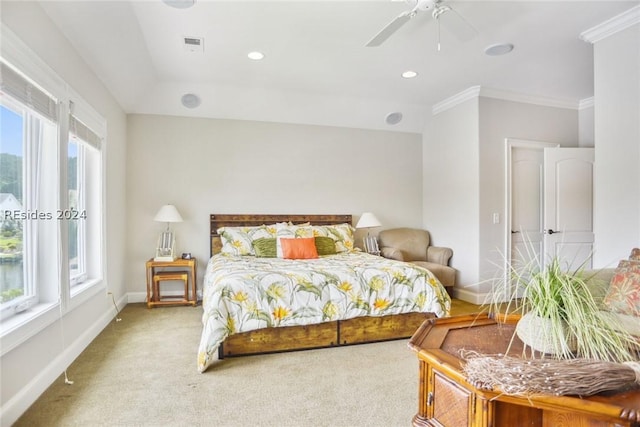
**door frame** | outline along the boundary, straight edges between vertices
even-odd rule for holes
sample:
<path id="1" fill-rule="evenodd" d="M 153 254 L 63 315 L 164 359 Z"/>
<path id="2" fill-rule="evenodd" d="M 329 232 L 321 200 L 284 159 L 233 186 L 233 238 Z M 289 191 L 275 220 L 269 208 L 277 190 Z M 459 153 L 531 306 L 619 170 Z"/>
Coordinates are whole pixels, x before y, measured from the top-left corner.
<path id="1" fill-rule="evenodd" d="M 505 138 L 505 200 L 504 223 L 504 249 L 503 280 L 505 285 L 509 283 L 509 264 L 511 260 L 511 253 L 512 247 L 511 243 L 512 217 L 512 153 L 515 148 L 527 148 L 544 150 L 544 148 L 555 148 L 560 147 L 560 144 L 541 141 L 530 140 L 514 138 Z M 510 285 L 505 288 L 510 290 Z M 510 298 L 510 295 L 506 297 Z"/>

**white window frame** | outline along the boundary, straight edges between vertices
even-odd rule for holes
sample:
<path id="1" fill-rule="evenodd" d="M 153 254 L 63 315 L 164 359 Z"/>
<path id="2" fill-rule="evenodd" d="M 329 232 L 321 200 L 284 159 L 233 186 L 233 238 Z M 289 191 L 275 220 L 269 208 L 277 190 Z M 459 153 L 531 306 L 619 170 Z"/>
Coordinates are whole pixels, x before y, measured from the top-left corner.
<path id="1" fill-rule="evenodd" d="M 79 190 L 79 205 L 81 202 L 86 213 L 86 219 L 82 220 L 82 236 L 85 246 L 83 253 L 84 274 L 71 286 L 71 308 L 78 305 L 85 299 L 80 295 L 84 290 L 89 289 L 97 283 L 104 283 L 104 255 L 106 251 L 104 233 L 106 218 L 104 211 L 106 190 L 104 183 L 105 158 L 104 154 L 106 134 L 106 120 L 101 116 L 75 92 L 68 88 L 69 97 L 68 112 L 72 117 L 69 122 L 75 121 L 76 129 L 79 157 L 78 162 L 79 166 L 78 173 L 82 175 L 83 180 L 77 182 L 84 187 Z"/>
<path id="2" fill-rule="evenodd" d="M 38 258 L 36 272 L 41 279 L 36 282 L 39 301 L 30 309 L 0 321 L 0 356 L 12 350 L 86 301 L 94 295 L 106 289 L 105 274 L 105 264 L 106 244 L 104 240 L 106 219 L 104 211 L 106 190 L 104 177 L 105 159 L 106 120 L 87 103 L 26 45 L 4 25 L 0 24 L 2 43 L 0 47 L 0 58 L 22 73 L 59 101 L 57 143 L 55 147 L 47 147 L 47 156 L 57 160 L 53 168 L 57 179 L 48 179 L 44 189 L 46 204 L 38 208 L 54 214 L 54 220 L 46 222 L 41 221 L 38 227 L 39 238 L 45 239 L 45 243 L 38 245 Z M 77 107 L 74 116 L 78 118 L 100 137 L 97 156 L 91 163 L 99 165 L 94 172 L 86 173 L 90 168 L 85 166 L 85 176 L 92 175 L 92 188 L 96 194 L 92 195 L 85 201 L 91 205 L 93 210 L 93 220 L 88 222 L 84 234 L 85 240 L 90 239 L 91 250 L 85 259 L 87 278 L 72 288 L 69 271 L 68 228 L 64 221 L 56 221 L 55 215 L 68 207 L 67 172 L 67 153 L 69 137 L 69 116 L 72 103 Z"/>
<path id="3" fill-rule="evenodd" d="M 85 193 L 86 189 L 85 180 L 87 180 L 85 166 L 85 152 L 86 148 L 82 140 L 70 133 L 69 139 L 69 143 L 73 142 L 77 148 L 76 172 L 77 192 L 77 206 L 72 206 L 69 202 L 69 211 L 65 211 L 68 216 L 70 221 L 75 221 L 77 224 L 77 269 L 69 269 L 69 277 L 71 289 L 87 280 L 86 251 L 87 251 L 86 230 L 86 197 Z"/>

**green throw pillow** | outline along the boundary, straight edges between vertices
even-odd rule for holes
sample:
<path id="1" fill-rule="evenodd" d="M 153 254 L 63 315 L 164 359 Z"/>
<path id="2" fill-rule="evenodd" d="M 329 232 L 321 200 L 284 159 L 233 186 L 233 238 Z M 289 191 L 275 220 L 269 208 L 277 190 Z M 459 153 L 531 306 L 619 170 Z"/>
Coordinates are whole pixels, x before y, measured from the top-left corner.
<path id="1" fill-rule="evenodd" d="M 323 236 L 315 236 L 315 245 L 317 249 L 318 255 L 332 255 L 337 254 L 335 241 L 332 238 Z"/>
<path id="2" fill-rule="evenodd" d="M 276 242 L 276 238 L 260 238 L 253 241 L 252 244 L 253 248 L 257 257 L 262 257 L 273 258 L 277 257 Z"/>

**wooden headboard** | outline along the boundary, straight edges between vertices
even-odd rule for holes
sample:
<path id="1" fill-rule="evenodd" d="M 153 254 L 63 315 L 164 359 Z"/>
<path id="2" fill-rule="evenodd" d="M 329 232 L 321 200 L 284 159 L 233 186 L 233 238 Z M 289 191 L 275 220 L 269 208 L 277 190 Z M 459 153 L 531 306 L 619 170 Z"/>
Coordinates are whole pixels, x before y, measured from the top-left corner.
<path id="1" fill-rule="evenodd" d="M 210 254 L 212 255 L 220 252 L 222 245 L 220 237 L 217 233 L 217 229 L 221 227 L 242 226 L 257 226 L 282 222 L 291 222 L 295 224 L 299 224 L 308 222 L 312 225 L 332 225 L 345 223 L 352 224 L 352 215 L 320 214 L 295 214 L 291 215 L 285 214 L 210 214 Z"/>

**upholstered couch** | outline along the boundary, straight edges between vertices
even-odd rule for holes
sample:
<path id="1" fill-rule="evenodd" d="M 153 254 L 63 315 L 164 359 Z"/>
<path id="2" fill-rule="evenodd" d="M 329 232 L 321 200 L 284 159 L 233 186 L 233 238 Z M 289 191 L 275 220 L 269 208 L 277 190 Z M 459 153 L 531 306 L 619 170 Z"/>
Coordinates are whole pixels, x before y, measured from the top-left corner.
<path id="1" fill-rule="evenodd" d="M 637 296 L 640 291 L 638 287 L 638 283 L 633 284 L 628 282 L 621 287 L 619 282 L 626 279 L 620 275 L 628 274 L 623 267 L 594 270 L 588 270 L 582 273 L 588 279 L 587 283 L 591 292 L 594 297 L 601 305 L 602 311 L 630 334 L 640 337 L 640 313 L 637 307 L 633 307 L 640 304 L 637 300 Z M 626 299 L 624 293 L 624 288 L 629 292 Z M 635 292 L 635 297 L 631 296 L 631 292 Z M 616 275 L 619 277 L 612 281 Z"/>
<path id="2" fill-rule="evenodd" d="M 430 270 L 445 287 L 454 287 L 456 280 L 456 270 L 448 265 L 453 254 L 452 248 L 430 246 L 430 235 L 428 231 L 420 229 L 408 228 L 395 228 L 381 231 L 378 236 L 380 250 L 383 257 L 401 261 L 410 262 Z"/>

